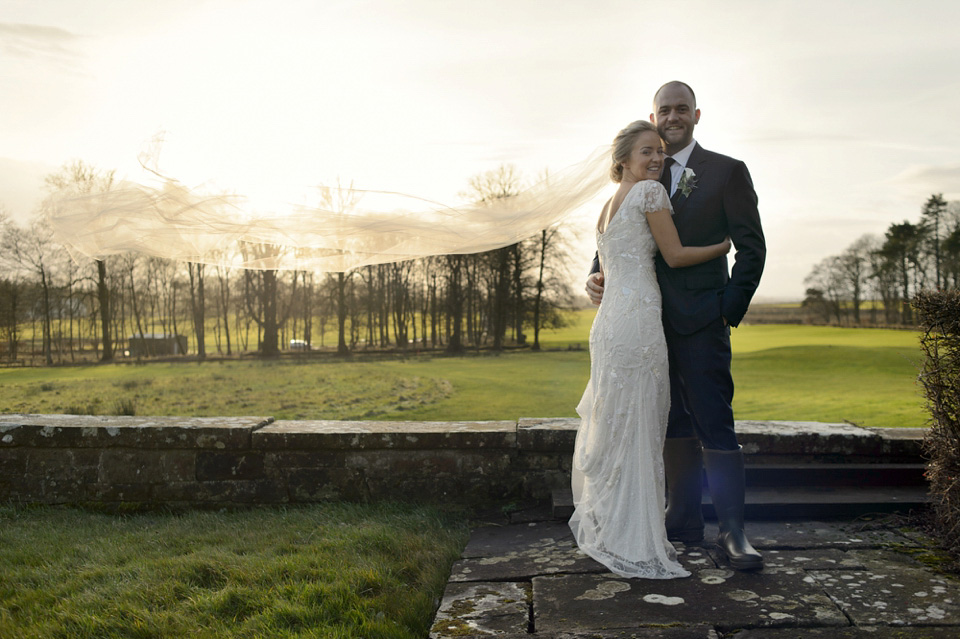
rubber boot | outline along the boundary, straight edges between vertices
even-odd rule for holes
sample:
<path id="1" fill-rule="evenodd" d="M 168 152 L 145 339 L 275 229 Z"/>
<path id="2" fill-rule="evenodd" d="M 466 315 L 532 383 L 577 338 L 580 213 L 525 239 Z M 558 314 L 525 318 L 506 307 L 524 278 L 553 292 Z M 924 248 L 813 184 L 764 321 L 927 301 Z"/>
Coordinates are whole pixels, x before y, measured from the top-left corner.
<path id="1" fill-rule="evenodd" d="M 697 543 L 704 539 L 704 521 L 702 511 L 702 473 L 703 461 L 701 445 L 699 439 L 695 437 L 688 438 L 666 438 L 664 446 L 664 461 L 667 490 L 667 502 L 665 521 L 668 539 L 685 543 Z"/>
<path id="2" fill-rule="evenodd" d="M 744 530 L 745 475 L 743 454 L 741 449 L 730 451 L 704 449 L 703 454 L 708 482 L 719 525 L 719 533 L 717 544 L 735 570 L 756 570 L 763 568 L 763 558 L 752 546 L 746 537 Z"/>

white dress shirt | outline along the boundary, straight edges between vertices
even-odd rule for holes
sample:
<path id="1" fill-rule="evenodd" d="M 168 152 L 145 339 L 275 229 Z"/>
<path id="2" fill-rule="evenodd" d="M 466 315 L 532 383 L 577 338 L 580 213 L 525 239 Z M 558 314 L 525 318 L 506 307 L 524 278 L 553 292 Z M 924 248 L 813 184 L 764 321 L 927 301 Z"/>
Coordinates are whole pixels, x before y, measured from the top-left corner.
<path id="1" fill-rule="evenodd" d="M 693 139 L 690 144 L 675 154 L 670 157 L 676 161 L 670 166 L 671 174 L 671 181 L 670 196 L 672 197 L 676 190 L 677 186 L 696 143 Z"/>

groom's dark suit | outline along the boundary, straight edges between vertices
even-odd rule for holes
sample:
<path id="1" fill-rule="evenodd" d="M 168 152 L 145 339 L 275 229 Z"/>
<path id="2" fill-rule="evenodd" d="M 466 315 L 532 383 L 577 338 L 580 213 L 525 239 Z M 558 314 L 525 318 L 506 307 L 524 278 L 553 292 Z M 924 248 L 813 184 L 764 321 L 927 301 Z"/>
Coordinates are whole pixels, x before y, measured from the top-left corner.
<path id="1" fill-rule="evenodd" d="M 733 428 L 731 358 L 728 324 L 734 326 L 739 324 L 759 283 L 765 260 L 765 244 L 757 206 L 757 198 L 748 170 L 743 162 L 704 149 L 696 143 L 686 166 L 694 171 L 696 185 L 686 197 L 678 187 L 672 199 L 675 213 L 673 219 L 683 246 L 702 246 L 721 242 L 729 235 L 736 250 L 734 267 L 729 275 L 726 256 L 705 263 L 683 268 L 670 268 L 658 253 L 656 267 L 663 300 L 663 321 L 670 359 L 671 409 L 667 438 L 698 436 L 705 449 L 736 450 L 738 446 Z M 599 262 L 595 259 L 592 272 L 599 271 Z"/>
<path id="2" fill-rule="evenodd" d="M 757 206 L 757 198 L 748 170 L 743 162 L 704 149 L 696 143 L 685 166 L 695 172 L 695 186 L 686 197 L 678 187 L 673 197 L 674 221 L 683 246 L 701 246 L 720 242 L 729 235 L 735 247 L 735 263 L 729 275 L 726 256 L 705 263 L 683 268 L 670 268 L 658 253 L 656 260 L 657 275 L 662 294 L 664 327 L 670 359 L 672 403 L 667 437 L 689 437 L 696 434 L 708 450 L 736 450 L 738 446 L 733 428 L 731 358 L 728 325 L 737 326 L 744 316 L 761 277 L 765 260 L 765 243 Z"/>

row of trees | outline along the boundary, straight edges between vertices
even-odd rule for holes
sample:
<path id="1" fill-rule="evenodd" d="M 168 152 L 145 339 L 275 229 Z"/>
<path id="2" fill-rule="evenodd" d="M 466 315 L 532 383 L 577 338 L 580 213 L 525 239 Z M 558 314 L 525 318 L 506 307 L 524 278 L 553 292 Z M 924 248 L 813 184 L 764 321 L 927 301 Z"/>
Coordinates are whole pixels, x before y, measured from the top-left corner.
<path id="1" fill-rule="evenodd" d="M 539 349 L 539 329 L 563 322 L 559 309 L 571 305 L 572 296 L 563 271 L 568 241 L 562 229 L 550 228 L 523 242 L 484 253 L 442 256 L 360 268 L 349 272 L 328 274 L 303 271 L 240 270 L 129 254 L 99 260 L 73 259 L 52 238 L 41 211 L 29 228 L 0 218 L 0 259 L 4 266 L 0 284 L 0 353 L 13 361 L 39 350 L 46 364 L 76 360 L 89 351 L 102 361 L 114 360 L 118 342 L 134 336 L 190 334 L 195 354 L 202 359 L 212 351 L 227 356 L 255 350 L 265 355 L 277 354 L 288 339 L 312 348 L 334 346 L 324 335 L 335 327 L 337 352 L 346 354 L 357 348 L 443 348 L 453 353 L 480 346 L 502 349 L 509 340 L 526 344 L 528 330 L 533 330 L 533 349 Z M 76 161 L 47 177 L 46 186 L 51 193 L 65 188 L 83 194 L 112 188 L 114 175 Z M 472 178 L 468 194 L 481 201 L 515 196 L 520 190 L 521 178 L 514 168 L 506 166 Z"/>
<path id="2" fill-rule="evenodd" d="M 914 325 L 917 320 L 909 301 L 921 290 L 960 290 L 960 202 L 947 202 L 941 194 L 934 194 L 924 203 L 919 221 L 890 224 L 883 237 L 863 235 L 840 254 L 826 258 L 815 266 L 805 280 L 806 294 L 804 305 L 826 322 L 842 324 L 893 324 Z"/>

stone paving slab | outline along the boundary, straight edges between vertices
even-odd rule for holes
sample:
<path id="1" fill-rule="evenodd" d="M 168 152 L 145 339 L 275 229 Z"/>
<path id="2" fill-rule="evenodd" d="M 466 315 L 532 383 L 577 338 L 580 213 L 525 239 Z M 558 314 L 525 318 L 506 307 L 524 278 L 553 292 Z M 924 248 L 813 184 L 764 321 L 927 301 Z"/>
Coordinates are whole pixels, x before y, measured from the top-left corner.
<path id="1" fill-rule="evenodd" d="M 510 512 L 506 515 L 507 521 L 512 524 L 525 524 L 550 521 L 556 519 L 553 515 L 551 506 L 541 502 L 536 505 L 522 508 L 518 510 Z"/>
<path id="2" fill-rule="evenodd" d="M 876 548 L 893 544 L 916 546 L 919 541 L 889 529 L 879 528 L 870 522 L 857 522 L 851 523 L 815 521 L 748 521 L 746 527 L 747 534 L 752 544 L 759 550 L 767 549 L 822 548 Z M 704 540 L 712 543 L 717 537 L 718 529 L 716 522 L 707 522 Z"/>
<path id="3" fill-rule="evenodd" d="M 791 569 L 808 571 L 817 570 L 865 570 L 866 566 L 862 557 L 848 551 L 837 549 L 830 548 L 826 549 L 774 550 L 768 550 L 763 552 L 765 570 L 778 569 Z M 724 565 L 724 561 L 719 564 Z"/>
<path id="4" fill-rule="evenodd" d="M 856 558 L 863 564 L 865 569 L 878 571 L 882 572 L 893 567 L 901 567 L 924 570 L 928 568 L 912 554 L 905 552 L 899 552 L 893 549 L 878 549 L 874 550 L 860 549 L 850 550 L 849 555 Z M 905 548 L 909 551 L 915 549 Z"/>
<path id="5" fill-rule="evenodd" d="M 490 581 L 528 581 L 536 576 L 555 574 L 604 573 L 609 570 L 579 550 L 566 523 L 548 521 L 534 524 L 484 527 L 474 530 L 461 558 L 453 566 L 449 582 Z M 716 563 L 707 550 L 698 546 L 685 547 L 677 544 L 678 556 L 688 569 L 693 570 L 708 567 L 716 567 Z"/>
<path id="6" fill-rule="evenodd" d="M 467 545 L 461 554 L 462 558 L 487 557 L 500 556 L 523 547 L 556 543 L 568 536 L 572 542 L 572 534 L 566 522 L 542 521 L 516 525 L 493 525 L 477 528 L 472 531 Z"/>
<path id="7" fill-rule="evenodd" d="M 885 567 L 873 567 L 869 570 L 859 571 L 812 571 L 808 577 L 820 584 L 830 597 L 856 625 L 927 626 L 945 625 L 960 626 L 960 585 L 923 569 L 898 561 Z"/>
<path id="8" fill-rule="evenodd" d="M 530 584 L 509 582 L 497 583 L 454 583 L 448 584 L 430 632 L 429 639 L 437 639 L 449 637 L 474 637 L 501 636 L 505 634 L 527 635 L 529 626 L 529 612 Z"/>
<path id="9" fill-rule="evenodd" d="M 823 570 L 847 569 L 845 570 L 866 570 L 867 567 L 861 555 L 857 555 L 852 551 L 831 548 L 823 549 L 811 549 L 783 550 L 763 550 L 765 569 Z M 702 548 L 703 552 L 721 568 L 729 568 L 729 563 L 724 554 L 713 544 Z"/>
<path id="10" fill-rule="evenodd" d="M 498 556 L 464 559 L 457 561 L 453 566 L 449 581 L 454 582 L 487 581 L 528 581 L 535 576 L 562 573 L 575 573 L 606 572 L 607 568 L 582 553 L 571 539 L 559 542 L 554 546 L 538 546 L 518 549 Z"/>
<path id="11" fill-rule="evenodd" d="M 491 526 L 475 530 L 462 554 L 463 558 L 453 565 L 450 582 L 485 581 L 529 581 L 533 576 L 556 573 L 606 572 L 606 568 L 581 552 L 575 543 L 569 528 L 565 523 L 551 522 L 543 522 L 523 525 Z"/>
<path id="12" fill-rule="evenodd" d="M 574 632 L 563 631 L 559 632 L 511 634 L 497 635 L 497 639 L 719 639 L 720 635 L 707 625 L 698 627 L 666 627 Z M 461 635 L 456 639 L 479 639 L 488 635 Z"/>
<path id="13" fill-rule="evenodd" d="M 748 534 L 765 556 L 765 569 L 755 572 L 732 571 L 714 544 L 716 523 L 708 523 L 705 541 L 699 544 L 675 544 L 681 563 L 695 574 L 691 578 L 659 581 L 620 578 L 579 552 L 565 521 L 547 521 L 484 526 L 475 530 L 448 583 L 447 625 L 461 634 L 437 634 L 430 637 L 485 637 L 498 624 L 507 624 L 508 609 L 515 629 L 522 625 L 523 611 L 516 603 L 516 592 L 501 595 L 501 605 L 488 623 L 481 609 L 472 607 L 468 624 L 457 626 L 455 616 L 462 593 L 478 593 L 473 588 L 526 587 L 532 632 L 500 629 L 502 639 L 529 637 L 552 639 L 674 638 L 867 639 L 960 637 L 960 581 L 937 573 L 931 539 L 895 528 L 896 518 L 844 522 L 824 521 L 748 522 Z M 484 601 L 497 601 L 489 590 L 480 592 Z"/>
<path id="14" fill-rule="evenodd" d="M 538 631 L 573 631 L 591 629 L 632 628 L 659 625 L 712 625 L 723 630 L 747 627 L 848 626 L 848 620 L 813 579 L 807 580 L 805 571 L 775 568 L 758 573 L 739 573 L 726 569 L 706 568 L 695 572 L 692 578 L 660 581 L 623 579 L 610 574 L 561 575 L 533 578 L 534 625 Z"/>
<path id="15" fill-rule="evenodd" d="M 735 639 L 956 639 L 960 634 L 960 628 L 952 627 L 907 627 L 903 628 L 883 627 L 865 627 L 861 628 L 821 628 L 744 630 L 734 635 Z"/>
<path id="16" fill-rule="evenodd" d="M 707 625 L 698 627 L 669 627 L 626 629 L 603 631 L 568 632 L 566 631 L 529 634 L 529 633 L 515 634 L 517 633 L 497 634 L 497 639 L 720 639 L 720 635 Z M 456 635 L 457 639 L 480 639 L 491 636 L 487 634 L 462 634 Z"/>

